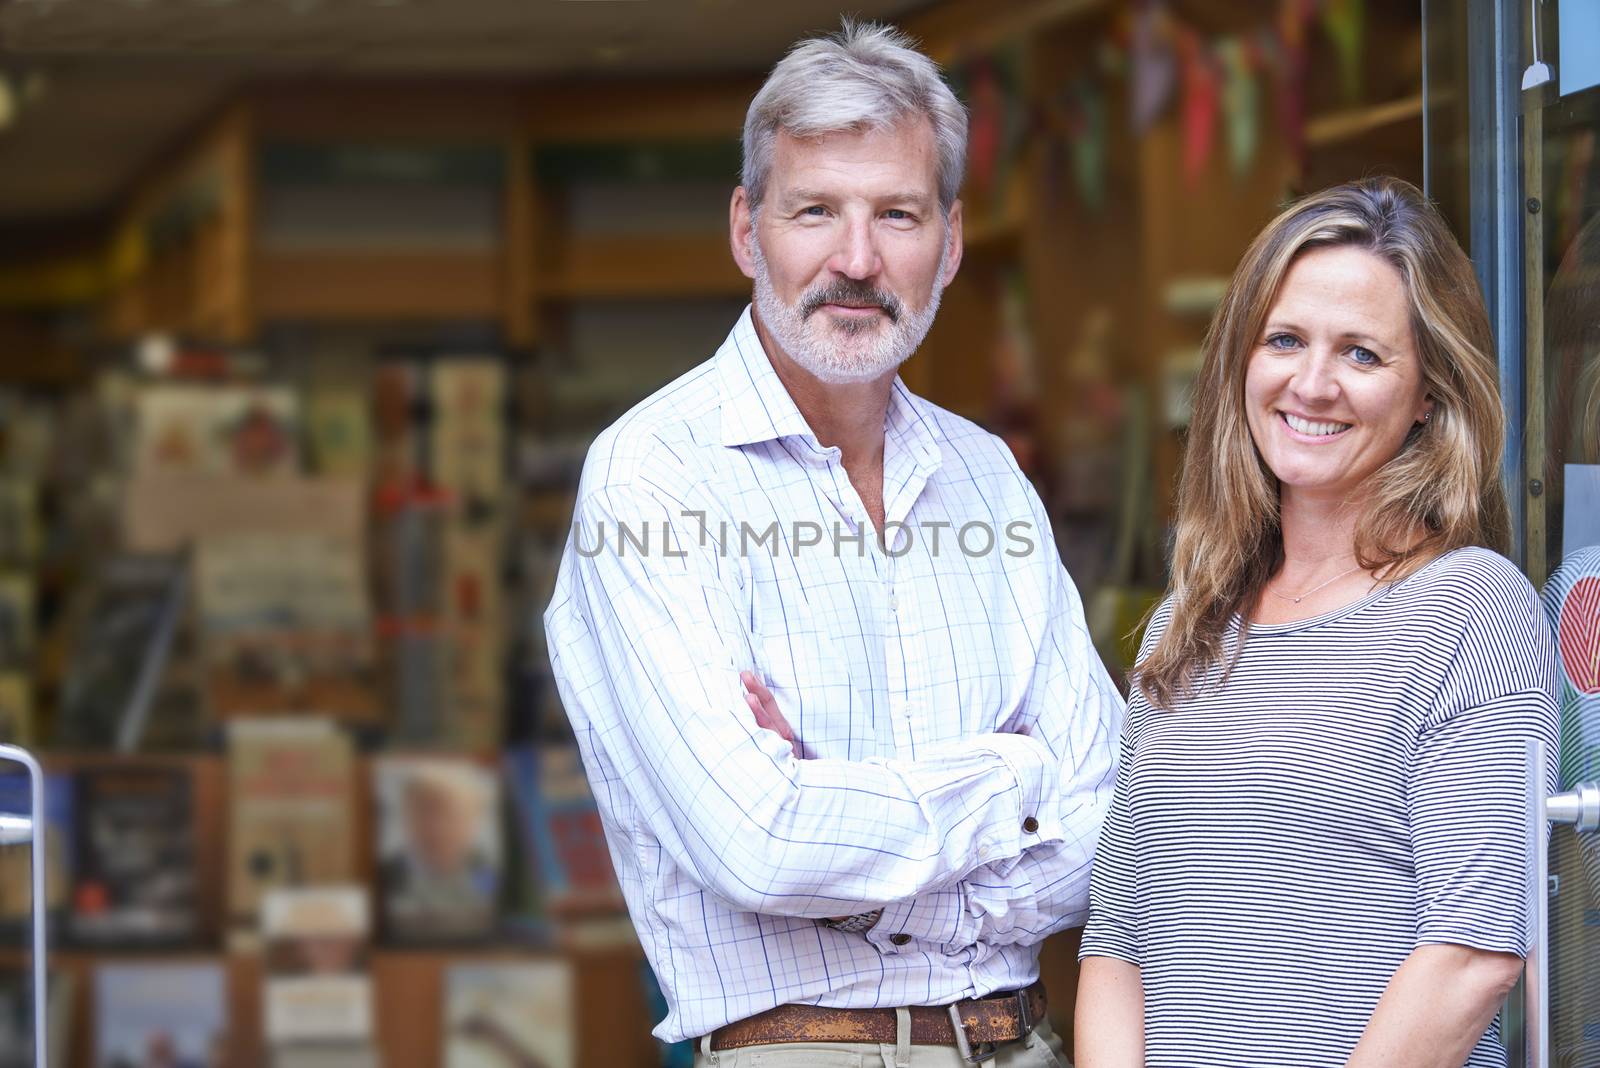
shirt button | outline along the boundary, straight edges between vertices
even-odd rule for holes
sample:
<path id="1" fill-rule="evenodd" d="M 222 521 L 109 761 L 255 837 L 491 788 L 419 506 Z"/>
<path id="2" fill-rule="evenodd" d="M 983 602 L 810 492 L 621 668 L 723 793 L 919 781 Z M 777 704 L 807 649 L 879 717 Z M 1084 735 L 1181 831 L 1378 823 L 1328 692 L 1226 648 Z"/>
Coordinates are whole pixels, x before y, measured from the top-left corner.
<path id="1" fill-rule="evenodd" d="M 1029 816 L 1022 822 L 1022 828 L 1026 834 L 1035 834 L 1038 830 L 1039 824 L 1035 817 Z"/>
<path id="2" fill-rule="evenodd" d="M 898 598 L 896 593 L 891 592 L 888 599 L 888 603 L 890 611 L 898 611 Z"/>
<path id="3" fill-rule="evenodd" d="M 896 946 L 903 946 L 907 944 L 911 941 L 911 935 L 902 932 L 891 935 L 889 941 Z"/>

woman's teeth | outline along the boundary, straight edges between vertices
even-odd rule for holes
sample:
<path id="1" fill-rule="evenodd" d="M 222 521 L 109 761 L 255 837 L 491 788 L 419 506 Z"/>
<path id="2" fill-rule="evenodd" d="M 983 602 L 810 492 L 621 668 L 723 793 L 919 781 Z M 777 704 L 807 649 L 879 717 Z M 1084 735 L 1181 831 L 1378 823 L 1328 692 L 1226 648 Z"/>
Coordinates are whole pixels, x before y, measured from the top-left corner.
<path id="1" fill-rule="evenodd" d="M 1287 424 L 1296 432 L 1310 436 L 1326 436 L 1338 433 L 1349 428 L 1351 424 L 1332 422 L 1315 422 L 1287 413 L 1282 413 Z"/>

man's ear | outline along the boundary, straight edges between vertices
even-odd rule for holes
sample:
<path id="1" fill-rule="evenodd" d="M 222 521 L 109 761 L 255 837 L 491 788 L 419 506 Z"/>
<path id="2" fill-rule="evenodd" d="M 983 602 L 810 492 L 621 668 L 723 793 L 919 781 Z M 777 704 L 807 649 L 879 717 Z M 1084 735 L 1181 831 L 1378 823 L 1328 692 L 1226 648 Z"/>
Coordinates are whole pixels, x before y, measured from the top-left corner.
<path id="1" fill-rule="evenodd" d="M 940 280 L 941 286 L 948 286 L 955 276 L 962 260 L 964 248 L 963 221 L 963 204 L 958 198 L 952 203 L 947 220 L 947 239 L 949 251 L 943 276 Z"/>
<path id="2" fill-rule="evenodd" d="M 745 189 L 742 185 L 734 190 L 730 204 L 730 247 L 735 263 L 746 277 L 755 279 L 755 262 L 753 248 L 755 237 L 753 231 L 754 219 Z"/>

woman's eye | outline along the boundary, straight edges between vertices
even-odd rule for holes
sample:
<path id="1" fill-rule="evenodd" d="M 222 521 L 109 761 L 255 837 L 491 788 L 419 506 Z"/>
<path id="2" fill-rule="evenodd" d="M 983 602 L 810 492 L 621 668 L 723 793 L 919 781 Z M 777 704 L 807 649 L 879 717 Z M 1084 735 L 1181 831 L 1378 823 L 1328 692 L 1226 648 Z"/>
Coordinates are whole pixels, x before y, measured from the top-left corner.
<path id="1" fill-rule="evenodd" d="M 1351 354 L 1354 361 L 1363 366 L 1375 366 L 1381 363 L 1380 358 L 1374 353 L 1367 349 L 1357 346 L 1352 348 Z"/>
<path id="2" fill-rule="evenodd" d="M 1266 339 L 1266 346 L 1270 349 L 1285 351 L 1293 347 L 1298 343 L 1298 339 L 1288 334 L 1275 334 Z"/>

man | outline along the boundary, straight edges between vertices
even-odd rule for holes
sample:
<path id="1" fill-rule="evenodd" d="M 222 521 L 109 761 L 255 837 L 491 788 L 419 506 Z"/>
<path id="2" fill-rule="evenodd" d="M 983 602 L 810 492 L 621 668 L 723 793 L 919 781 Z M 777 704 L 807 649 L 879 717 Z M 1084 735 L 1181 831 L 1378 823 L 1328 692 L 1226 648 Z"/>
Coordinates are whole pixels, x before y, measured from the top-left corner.
<path id="1" fill-rule="evenodd" d="M 570 542 L 545 622 L 557 682 L 580 743 L 631 913 L 669 1003 L 658 1037 L 697 1040 L 702 1065 L 859 1063 L 959 1065 L 965 1056 L 1007 1065 L 1057 1064 L 1037 982 L 1037 945 L 1048 933 L 1084 920 L 1090 858 L 1110 791 L 1122 703 L 1088 642 L 1078 598 L 1055 553 L 1042 505 L 999 439 L 909 393 L 895 373 L 924 337 L 960 260 L 965 113 L 928 59 L 883 27 L 848 25 L 837 36 L 800 44 L 775 69 L 748 109 L 743 180 L 731 201 L 732 255 L 754 283 L 754 300 L 714 358 L 647 399 L 599 437 L 586 459 Z"/>

